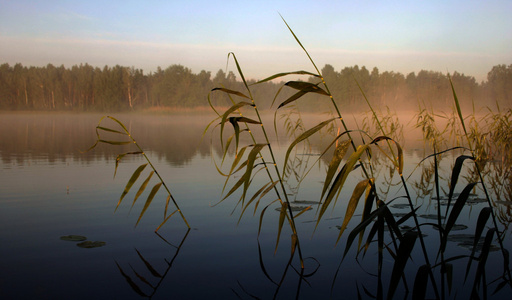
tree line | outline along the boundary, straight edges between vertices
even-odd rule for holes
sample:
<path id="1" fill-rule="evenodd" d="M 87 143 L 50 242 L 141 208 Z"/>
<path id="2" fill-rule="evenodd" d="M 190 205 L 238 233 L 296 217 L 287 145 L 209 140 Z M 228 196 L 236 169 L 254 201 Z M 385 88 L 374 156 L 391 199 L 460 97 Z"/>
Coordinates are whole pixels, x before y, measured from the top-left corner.
<path id="1" fill-rule="evenodd" d="M 19 63 L 12 66 L 4 62 L 0 67 L 0 110 L 90 111 L 116 111 L 137 110 L 153 107 L 195 107 L 208 105 L 207 96 L 212 88 L 220 86 L 243 91 L 244 87 L 233 72 L 226 72 L 219 70 L 213 78 L 211 72 L 203 70 L 196 74 L 188 68 L 181 65 L 172 65 L 164 69 L 160 68 L 146 75 L 140 68 L 118 66 L 98 68 L 87 64 L 74 65 L 70 68 L 49 64 L 43 67 L 25 66 Z M 450 74 L 423 70 L 417 73 L 402 74 L 397 72 L 381 72 L 375 67 L 370 71 L 366 67 L 352 66 L 336 71 L 332 65 L 327 64 L 321 71 L 334 97 L 348 110 L 360 110 L 364 100 L 362 90 L 373 105 L 401 108 L 416 108 L 420 102 L 435 106 L 451 105 L 452 95 L 447 75 L 451 77 L 459 98 L 466 102 L 471 101 L 478 106 L 491 106 L 510 107 L 512 102 L 512 65 L 496 65 L 489 71 L 486 82 L 477 83 L 474 77 L 454 72 Z M 283 83 L 270 81 L 253 86 L 253 96 L 263 108 L 269 108 L 274 101 L 276 95 Z M 308 96 L 314 100 L 298 103 L 308 109 L 319 111 L 325 102 L 319 96 Z M 216 105 L 229 105 L 230 101 L 227 97 L 220 95 L 209 99 Z M 293 91 L 281 90 L 280 97 L 288 97 Z M 316 83 L 318 79 L 311 77 L 301 79 Z"/>

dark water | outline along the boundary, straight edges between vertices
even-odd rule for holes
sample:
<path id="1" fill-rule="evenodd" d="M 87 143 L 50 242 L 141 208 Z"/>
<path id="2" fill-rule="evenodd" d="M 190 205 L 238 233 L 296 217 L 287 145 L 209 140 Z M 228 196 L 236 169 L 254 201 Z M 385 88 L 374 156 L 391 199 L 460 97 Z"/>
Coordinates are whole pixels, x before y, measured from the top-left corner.
<path id="1" fill-rule="evenodd" d="M 376 290 L 376 245 L 371 246 L 365 258 L 356 263 L 354 249 L 350 251 L 333 283 L 345 246 L 346 236 L 356 224 L 352 223 L 336 247 L 335 243 L 351 190 L 341 194 L 335 210 L 329 210 L 315 230 L 315 209 L 300 216 L 297 221 L 307 273 L 315 272 L 301 283 L 296 272 L 299 266 L 297 258 L 283 277 L 290 252 L 290 229 L 284 226 L 278 250 L 274 255 L 279 214 L 273 205 L 266 211 L 259 239 L 258 232 L 261 209 L 276 198 L 268 197 L 253 217 L 253 206 L 238 224 L 240 206 L 236 207 L 237 195 L 217 205 L 221 197 L 224 178 L 218 174 L 212 161 L 211 154 L 219 161 L 219 148 L 216 142 L 211 150 L 209 133 L 202 140 L 202 133 L 211 116 L 147 116 L 125 115 L 118 116 L 129 128 L 164 178 L 192 228 L 189 232 L 179 215 L 175 215 L 155 235 L 154 230 L 162 222 L 165 198 L 157 195 L 138 225 L 134 228 L 145 201 L 144 194 L 130 211 L 133 191 L 124 200 L 114 215 L 114 210 L 122 190 L 135 169 L 145 161 L 139 158 L 125 158 L 113 179 L 116 155 L 127 149 L 118 146 L 102 145 L 90 152 L 80 153 L 93 144 L 99 115 L 1 114 L 0 119 L 0 183 L 0 240 L 2 249 L 0 257 L 0 299 L 141 299 L 132 283 L 137 285 L 140 292 L 156 299 L 198 299 L 267 298 L 292 299 L 299 293 L 300 299 L 355 299 L 358 287 L 364 297 L 363 287 L 374 294 Z M 301 201 L 319 201 L 323 178 L 318 174 L 326 167 L 323 162 L 314 168 L 293 199 Z M 465 286 L 460 275 L 465 269 L 467 260 L 455 262 L 454 292 L 450 297 L 466 298 L 472 279 Z M 483 204 L 474 204 L 463 211 L 460 221 L 469 227 L 459 233 L 474 233 L 474 223 Z M 88 240 L 107 242 L 103 247 L 88 249 L 77 247 L 77 242 L 59 240 L 63 235 L 84 235 Z M 487 265 L 488 281 L 495 279 L 504 267 L 501 254 L 492 251 Z M 406 174 L 411 173 L 423 154 L 415 145 L 406 150 Z M 416 270 L 424 262 L 417 244 L 415 260 L 409 263 L 408 283 L 411 288 Z M 437 208 L 428 199 L 417 198 L 423 214 L 434 214 Z M 470 251 L 450 243 L 447 255 L 470 255 Z M 427 245 L 433 252 L 430 258 L 434 260 L 438 245 L 435 230 L 425 229 L 434 238 Z M 389 274 L 394 264 L 390 258 L 384 261 L 384 271 Z M 388 192 L 388 200 L 404 194 L 398 189 Z M 411 297 L 400 284 L 397 293 L 398 297 Z M 503 299 L 510 295 L 510 289 L 506 288 L 496 296 Z M 279 158 L 283 160 L 285 148 L 276 146 Z M 415 171 L 409 180 L 420 180 L 420 171 Z M 355 186 L 357 178 L 348 178 L 347 185 Z M 499 210 L 509 216 L 507 207 Z M 384 279 L 384 292 L 389 279 Z M 262 269 L 259 252 L 265 265 Z M 392 210 L 398 213 L 402 210 L 397 207 Z M 312 157 L 311 166 L 318 157 Z M 283 279 L 281 286 L 275 284 Z"/>

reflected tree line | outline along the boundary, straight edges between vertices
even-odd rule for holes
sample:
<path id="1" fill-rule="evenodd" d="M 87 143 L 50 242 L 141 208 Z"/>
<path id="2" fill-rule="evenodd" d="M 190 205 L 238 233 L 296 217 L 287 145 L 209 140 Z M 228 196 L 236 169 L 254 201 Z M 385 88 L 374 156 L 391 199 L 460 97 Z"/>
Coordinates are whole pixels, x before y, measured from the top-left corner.
<path id="1" fill-rule="evenodd" d="M 179 65 L 172 65 L 164 69 L 159 67 L 156 72 L 145 74 L 143 70 L 132 67 L 117 66 L 100 68 L 85 64 L 75 65 L 70 68 L 49 64 L 43 67 L 25 66 L 19 63 L 12 66 L 7 63 L 0 65 L 0 109 L 9 110 L 86 111 L 120 111 L 145 109 L 151 107 L 195 107 L 208 105 L 205 96 L 213 87 L 224 86 L 235 90 L 243 87 L 232 71 L 226 72 L 219 70 L 214 76 L 208 71 L 203 70 L 196 75 L 189 68 Z M 497 104 L 501 107 L 509 107 L 512 99 L 512 65 L 497 65 L 490 70 L 485 81 L 478 83 L 474 77 L 455 72 L 448 74 L 423 70 L 417 73 L 402 74 L 397 72 L 380 72 L 376 67 L 371 70 L 357 65 L 336 71 L 332 65 L 326 64 L 322 70 L 322 74 L 329 85 L 334 98 L 344 102 L 344 110 L 358 111 L 363 100 L 361 89 L 375 106 L 384 105 L 416 109 L 418 101 L 436 105 L 451 106 L 451 91 L 446 77 L 450 75 L 456 88 L 459 98 L 474 102 L 481 106 Z M 269 108 L 282 83 L 276 82 L 268 82 L 254 86 L 253 94 L 265 108 Z M 217 97 L 211 101 L 215 105 L 230 105 L 228 97 Z M 322 98 L 321 102 L 305 107 L 317 111 L 323 109 L 322 103 L 327 101 Z"/>

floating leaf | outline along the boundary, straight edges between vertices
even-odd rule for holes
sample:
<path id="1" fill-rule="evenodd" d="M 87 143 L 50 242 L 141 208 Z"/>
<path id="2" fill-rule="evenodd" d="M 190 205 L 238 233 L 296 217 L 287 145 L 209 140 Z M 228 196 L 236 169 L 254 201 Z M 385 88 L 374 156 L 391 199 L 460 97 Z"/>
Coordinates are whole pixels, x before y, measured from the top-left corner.
<path id="1" fill-rule="evenodd" d="M 101 247 L 106 245 L 106 242 L 100 241 L 83 241 L 85 242 L 78 243 L 77 246 L 81 248 L 92 248 Z"/>
<path id="2" fill-rule="evenodd" d="M 85 241 L 87 238 L 85 236 L 75 235 L 69 235 L 65 236 L 61 236 L 60 239 L 66 241 Z"/>

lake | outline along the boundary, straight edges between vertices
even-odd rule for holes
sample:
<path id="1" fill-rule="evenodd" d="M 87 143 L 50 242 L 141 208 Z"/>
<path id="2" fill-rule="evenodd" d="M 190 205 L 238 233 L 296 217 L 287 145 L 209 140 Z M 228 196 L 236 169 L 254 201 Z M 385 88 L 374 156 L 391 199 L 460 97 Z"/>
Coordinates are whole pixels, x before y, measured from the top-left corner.
<path id="1" fill-rule="evenodd" d="M 218 173 L 211 157 L 220 165 L 221 158 L 218 133 L 202 135 L 206 126 L 213 118 L 209 115 L 150 115 L 122 114 L 116 115 L 127 127 L 153 163 L 168 186 L 191 227 L 190 231 L 177 213 L 155 234 L 155 228 L 163 221 L 165 198 L 158 193 L 135 228 L 149 190 L 131 207 L 135 191 L 130 191 L 114 214 L 116 205 L 125 186 L 135 169 L 146 161 L 139 156 L 126 156 L 120 163 L 114 179 L 116 156 L 128 148 L 104 144 L 83 154 L 96 140 L 95 128 L 102 115 L 86 114 L 2 113 L 0 117 L 0 186 L 0 240 L 2 244 L 0 287 L 0 299 L 137 299 L 150 294 L 155 299 L 231 299 L 268 298 L 293 299 L 298 295 L 302 299 L 357 299 L 358 290 L 365 299 L 377 290 L 376 269 L 377 245 L 372 243 L 364 259 L 361 253 L 357 262 L 355 247 L 351 248 L 337 273 L 348 235 L 357 223 L 352 221 L 337 245 L 336 241 L 353 187 L 361 179 L 359 175 L 349 176 L 346 185 L 352 186 L 341 194 L 335 209 L 329 208 L 316 229 L 316 205 L 296 219 L 307 274 L 312 273 L 302 282 L 297 273 L 300 268 L 296 258 L 291 268 L 286 268 L 290 252 L 290 228 L 285 225 L 275 254 L 280 205 L 270 206 L 265 213 L 259 238 L 258 234 L 261 210 L 276 197 L 268 196 L 253 216 L 254 206 L 250 207 L 239 222 L 241 207 L 236 205 L 239 193 L 220 203 L 225 178 Z M 307 179 L 289 195 L 298 207 L 319 201 L 328 159 L 322 159 L 316 165 L 317 154 L 301 158 L 312 167 Z M 413 182 L 422 183 L 422 168 L 415 169 L 417 163 L 426 156 L 421 138 L 415 133 L 406 135 L 404 174 Z M 474 275 L 464 284 L 464 275 L 467 259 L 454 261 L 453 290 L 449 297 L 468 298 Z M 456 223 L 468 226 L 453 234 L 474 234 L 478 212 L 487 204 L 476 201 L 466 206 Z M 491 251 L 486 265 L 488 284 L 503 272 L 503 259 L 499 251 Z M 437 212 L 436 204 L 416 190 L 412 189 L 423 222 L 428 222 L 428 216 Z M 503 204 L 495 207 L 502 227 L 506 228 L 505 239 L 506 249 L 511 246 L 508 224 L 511 214 L 511 206 Z M 413 253 L 417 259 L 408 263 L 407 284 L 412 287 L 416 270 L 424 263 L 420 247 L 416 244 Z M 424 226 L 430 259 L 435 262 L 438 246 L 435 230 L 430 226 Z M 105 246 L 94 248 L 80 248 L 78 242 L 61 240 L 66 235 L 84 235 L 88 241 L 105 241 Z M 449 241 L 445 256 L 470 255 L 471 250 L 458 246 L 456 241 Z M 287 143 L 282 130 L 279 141 L 272 139 L 279 163 L 283 161 Z M 398 177 L 390 178 L 384 166 L 378 173 L 377 182 L 381 188 L 387 188 L 386 179 L 396 184 Z M 401 188 L 394 185 L 387 193 L 386 200 L 390 201 L 404 194 Z M 408 212 L 399 205 L 407 202 L 397 198 L 390 207 L 394 213 Z M 510 288 L 506 287 L 492 297 L 503 299 L 511 296 Z M 393 259 L 385 259 L 383 268 L 388 274 L 393 267 Z M 455 158 L 448 157 L 442 170 L 449 172 Z M 398 284 L 397 298 L 407 297 L 403 284 Z M 222 169 L 227 173 L 232 158 L 228 157 Z M 313 140 L 313 154 L 321 152 Z M 497 287 L 495 283 L 489 285 L 489 295 Z M 362 210 L 361 204 L 354 218 L 360 218 Z M 298 185 L 290 180 L 290 192 Z M 466 183 L 459 183 L 457 192 L 461 191 Z M 433 299 L 434 295 L 429 288 L 427 296 Z M 254 186 L 259 188 L 261 183 L 255 179 Z M 224 194 L 235 183 L 231 181 Z M 384 291 L 389 280 L 384 278 Z"/>

